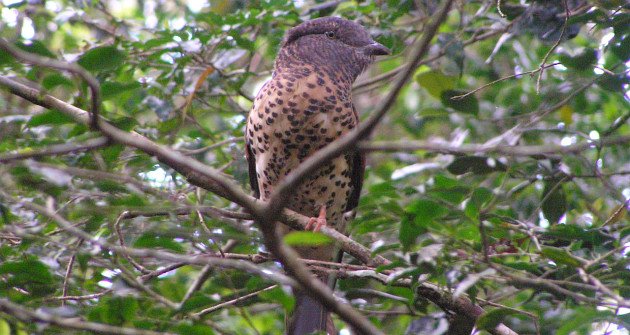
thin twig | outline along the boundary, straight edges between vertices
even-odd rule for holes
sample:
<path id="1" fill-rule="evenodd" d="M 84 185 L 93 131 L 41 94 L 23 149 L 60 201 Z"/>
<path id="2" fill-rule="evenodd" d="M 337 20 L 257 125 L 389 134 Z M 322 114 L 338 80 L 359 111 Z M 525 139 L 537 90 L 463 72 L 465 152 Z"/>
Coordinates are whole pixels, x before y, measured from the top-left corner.
<path id="1" fill-rule="evenodd" d="M 120 227 L 120 223 L 124 217 L 127 211 L 123 211 L 117 218 L 114 224 L 114 230 L 118 238 L 120 246 L 124 249 L 126 248 L 123 235 Z M 143 266 L 134 260 L 127 254 L 123 252 L 123 256 L 130 262 L 130 264 L 139 271 L 144 274 L 150 273 L 151 271 L 147 269 Z"/>
<path id="2" fill-rule="evenodd" d="M 541 92 L 540 91 L 540 84 L 543 73 L 545 68 L 545 64 L 553 51 L 558 47 L 565 35 L 569 19 L 571 14 L 568 5 L 567 0 L 563 0 L 565 11 L 565 15 L 564 22 L 561 33 L 558 39 L 554 44 L 547 52 L 544 57 L 539 67 L 540 71 L 537 79 L 536 88 L 537 93 Z"/>
<path id="3" fill-rule="evenodd" d="M 471 91 L 464 94 L 451 97 L 451 100 L 459 100 L 486 88 L 495 84 L 509 79 L 516 78 L 529 74 L 530 75 L 534 74 L 540 71 L 542 71 L 543 67 L 546 68 L 552 67 L 561 64 L 560 62 L 556 62 L 551 64 L 546 65 L 542 65 L 537 69 L 524 72 L 503 77 L 481 86 Z"/>
<path id="4" fill-rule="evenodd" d="M 266 288 L 244 295 L 234 299 L 217 304 L 202 310 L 196 313 L 192 314 L 192 317 L 199 317 L 213 312 L 221 309 L 225 307 L 234 305 L 248 300 L 259 295 L 260 293 L 268 291 L 278 287 L 277 285 L 272 285 Z"/>
<path id="5" fill-rule="evenodd" d="M 67 295 L 68 285 L 69 281 L 75 261 L 78 250 L 80 248 L 84 241 L 83 239 L 79 239 L 78 245 L 77 246 L 77 250 L 75 250 L 70 258 L 70 259 L 66 268 L 66 270 L 62 287 L 62 298 L 66 297 Z M 65 300 L 62 300 L 62 306 L 65 305 Z"/>
<path id="6" fill-rule="evenodd" d="M 83 151 L 87 151 L 103 147 L 107 145 L 109 141 L 106 137 L 93 138 L 82 143 L 64 143 L 50 146 L 40 149 L 34 149 L 30 148 L 26 149 L 22 149 L 14 153 L 0 155 L 0 163 L 5 163 L 16 160 L 21 160 L 31 158 L 38 158 L 71 153 Z"/>

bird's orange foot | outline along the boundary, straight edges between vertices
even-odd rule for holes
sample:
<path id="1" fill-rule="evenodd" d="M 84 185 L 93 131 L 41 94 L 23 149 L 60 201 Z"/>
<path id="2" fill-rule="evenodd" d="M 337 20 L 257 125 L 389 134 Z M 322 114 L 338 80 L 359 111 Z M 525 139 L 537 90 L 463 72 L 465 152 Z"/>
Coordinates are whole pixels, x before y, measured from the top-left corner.
<path id="1" fill-rule="evenodd" d="M 323 226 L 327 226 L 326 213 L 326 205 L 323 205 L 320 210 L 319 215 L 318 217 L 311 217 L 305 228 L 305 230 L 311 230 L 315 232 L 318 232 Z"/>

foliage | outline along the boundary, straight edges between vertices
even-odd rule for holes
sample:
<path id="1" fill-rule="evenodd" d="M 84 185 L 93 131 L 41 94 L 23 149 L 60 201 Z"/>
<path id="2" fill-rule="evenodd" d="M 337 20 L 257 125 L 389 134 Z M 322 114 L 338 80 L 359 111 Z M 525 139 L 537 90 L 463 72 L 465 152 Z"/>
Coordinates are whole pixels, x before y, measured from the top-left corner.
<path id="1" fill-rule="evenodd" d="M 347 229 L 353 239 L 394 263 L 374 270 L 387 275 L 390 283 L 351 275 L 338 280 L 336 291 L 387 334 L 445 334 L 444 321 L 453 319 L 419 292 L 423 283 L 435 284 L 448 295 L 466 296 L 487 310 L 477 321 L 477 328 L 491 330 L 501 322 L 520 334 L 582 334 L 628 328 L 630 320 L 621 307 L 630 307 L 630 278 L 628 267 L 630 176 L 630 106 L 628 66 L 630 57 L 630 8 L 622 1 L 528 1 L 523 5 L 489 1 L 460 2 L 450 13 L 428 55 L 370 140 L 373 146 L 396 139 L 390 151 L 369 150 L 367 175 L 357 214 Z M 100 135 L 61 111 L 39 107 L 19 98 L 0 84 L 0 279 L 0 298 L 56 316 L 116 326 L 182 334 L 277 334 L 283 327 L 284 310 L 294 306 L 291 294 L 271 278 L 235 267 L 204 267 L 156 257 L 139 257 L 108 251 L 68 230 L 51 211 L 94 239 L 136 250 L 168 251 L 172 255 L 210 254 L 239 262 L 250 261 L 269 273 L 283 273 L 279 266 L 259 254 L 264 243 L 254 223 L 243 219 L 239 206 L 219 196 L 190 185 L 173 167 L 129 146 L 111 143 L 55 155 L 50 148 L 83 143 Z M 248 182 L 242 139 L 245 119 L 257 89 L 271 75 L 273 60 L 285 31 L 303 20 L 332 14 L 358 20 L 394 54 L 378 60 L 355 84 L 354 101 L 363 118 L 370 114 L 408 60 L 407 46 L 420 36 L 440 1 L 325 2 L 244 1 L 25 1 L 4 1 L 0 34 L 20 50 L 82 66 L 100 82 L 101 115 L 122 130 L 133 131 L 220 170 L 246 189 Z M 84 110 L 90 110 L 91 97 L 88 85 L 73 73 L 27 64 L 0 50 L 0 75 L 28 84 Z M 9 331 L 67 333 L 60 324 L 31 323 L 0 306 L 0 335 Z M 291 245 L 329 243 L 329 239 L 319 234 L 295 233 L 288 238 Z M 346 255 L 345 263 L 363 265 Z"/>

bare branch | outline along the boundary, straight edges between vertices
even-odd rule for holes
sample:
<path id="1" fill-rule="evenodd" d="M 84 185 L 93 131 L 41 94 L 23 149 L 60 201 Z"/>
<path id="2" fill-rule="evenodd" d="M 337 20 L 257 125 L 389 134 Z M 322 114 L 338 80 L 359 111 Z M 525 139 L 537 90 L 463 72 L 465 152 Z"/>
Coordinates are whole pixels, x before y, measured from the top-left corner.
<path id="1" fill-rule="evenodd" d="M 199 317 L 213 312 L 221 309 L 225 307 L 234 305 L 248 300 L 259 295 L 260 293 L 268 291 L 278 287 L 277 285 L 273 285 L 266 288 L 253 292 L 231 300 L 220 303 L 202 310 L 192 315 L 194 317 Z"/>
<path id="2" fill-rule="evenodd" d="M 80 143 L 65 143 L 56 145 L 52 145 L 46 148 L 39 149 L 35 150 L 30 148 L 21 150 L 17 152 L 8 154 L 0 155 L 0 163 L 5 163 L 16 160 L 21 160 L 31 158 L 37 158 L 49 156 L 60 155 L 82 151 L 87 151 L 103 147 L 107 145 L 109 141 L 106 137 L 99 137 Z"/>
<path id="3" fill-rule="evenodd" d="M 611 137 L 598 140 L 591 140 L 585 143 L 574 144 L 566 146 L 555 145 L 523 146 L 493 145 L 489 146 L 476 144 L 464 144 L 460 146 L 455 146 L 444 143 L 420 141 L 391 141 L 367 142 L 359 143 L 359 149 L 366 151 L 415 151 L 422 150 L 447 154 L 487 154 L 492 153 L 510 156 L 534 156 L 557 155 L 570 154 L 579 153 L 592 148 L 599 148 L 607 146 L 620 145 L 630 143 L 630 135 L 625 136 Z"/>

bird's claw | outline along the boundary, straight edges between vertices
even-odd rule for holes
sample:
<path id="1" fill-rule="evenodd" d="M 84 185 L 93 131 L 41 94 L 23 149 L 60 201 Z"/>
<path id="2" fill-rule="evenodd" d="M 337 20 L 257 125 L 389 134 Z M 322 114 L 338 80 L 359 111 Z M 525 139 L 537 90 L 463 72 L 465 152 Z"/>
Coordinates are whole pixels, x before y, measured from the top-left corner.
<path id="1" fill-rule="evenodd" d="M 317 232 L 321 230 L 322 227 L 327 226 L 326 213 L 326 207 L 327 206 L 323 205 L 320 210 L 319 216 L 317 217 L 313 217 L 309 218 L 309 220 L 305 228 L 305 230 L 312 230 L 313 232 Z"/>

